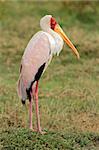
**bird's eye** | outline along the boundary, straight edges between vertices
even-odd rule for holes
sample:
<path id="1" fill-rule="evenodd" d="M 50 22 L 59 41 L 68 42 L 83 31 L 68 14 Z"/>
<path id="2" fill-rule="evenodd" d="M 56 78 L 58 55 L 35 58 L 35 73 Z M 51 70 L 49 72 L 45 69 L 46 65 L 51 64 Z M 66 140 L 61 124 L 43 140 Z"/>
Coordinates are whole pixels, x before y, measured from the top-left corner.
<path id="1" fill-rule="evenodd" d="M 52 30 L 53 28 L 53 31 L 57 23 L 55 19 L 52 17 L 50 21 L 50 26 Z"/>

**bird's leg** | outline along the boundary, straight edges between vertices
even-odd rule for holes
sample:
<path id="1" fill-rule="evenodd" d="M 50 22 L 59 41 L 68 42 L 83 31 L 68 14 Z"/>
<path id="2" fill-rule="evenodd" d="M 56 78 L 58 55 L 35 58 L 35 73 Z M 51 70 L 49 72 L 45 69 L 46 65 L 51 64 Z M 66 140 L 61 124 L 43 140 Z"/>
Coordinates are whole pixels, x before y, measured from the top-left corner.
<path id="1" fill-rule="evenodd" d="M 33 130 L 32 125 L 32 94 L 30 93 L 31 96 L 29 100 L 29 128 Z"/>
<path id="2" fill-rule="evenodd" d="M 32 92 L 33 100 L 35 100 L 35 86 L 32 86 Z"/>
<path id="3" fill-rule="evenodd" d="M 40 123 L 40 118 L 39 113 L 38 100 L 38 81 L 36 82 L 35 93 L 35 101 L 36 107 L 36 111 L 37 125 L 37 131 L 41 133 L 42 133 Z"/>

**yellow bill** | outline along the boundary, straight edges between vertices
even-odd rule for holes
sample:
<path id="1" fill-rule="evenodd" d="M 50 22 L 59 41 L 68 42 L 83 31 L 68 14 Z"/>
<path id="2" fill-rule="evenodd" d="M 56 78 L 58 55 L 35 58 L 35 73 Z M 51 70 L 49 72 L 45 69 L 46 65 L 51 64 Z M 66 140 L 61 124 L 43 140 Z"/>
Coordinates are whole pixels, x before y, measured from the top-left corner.
<path id="1" fill-rule="evenodd" d="M 54 31 L 58 33 L 64 40 L 67 44 L 72 50 L 79 60 L 80 57 L 79 54 L 77 50 L 70 40 L 69 39 L 65 34 L 60 26 L 57 24 L 54 29 Z"/>

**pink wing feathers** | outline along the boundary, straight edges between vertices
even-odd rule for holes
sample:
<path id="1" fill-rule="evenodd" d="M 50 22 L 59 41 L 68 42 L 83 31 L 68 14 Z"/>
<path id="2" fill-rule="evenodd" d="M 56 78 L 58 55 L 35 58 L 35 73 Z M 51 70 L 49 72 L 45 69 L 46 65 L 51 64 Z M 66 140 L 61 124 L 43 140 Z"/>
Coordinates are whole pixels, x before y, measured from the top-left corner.
<path id="1" fill-rule="evenodd" d="M 35 82 L 35 78 L 37 75 L 39 69 L 40 72 L 40 68 L 44 69 L 44 68 L 47 64 L 51 56 L 50 55 L 50 45 L 49 40 L 47 36 L 44 32 L 41 31 L 39 32 L 35 35 L 32 38 L 29 42 L 26 48 L 22 58 L 20 70 L 20 76 L 18 82 L 18 94 L 21 99 L 21 100 L 25 101 L 27 98 L 27 94 L 26 90 L 30 88 L 31 84 Z"/>

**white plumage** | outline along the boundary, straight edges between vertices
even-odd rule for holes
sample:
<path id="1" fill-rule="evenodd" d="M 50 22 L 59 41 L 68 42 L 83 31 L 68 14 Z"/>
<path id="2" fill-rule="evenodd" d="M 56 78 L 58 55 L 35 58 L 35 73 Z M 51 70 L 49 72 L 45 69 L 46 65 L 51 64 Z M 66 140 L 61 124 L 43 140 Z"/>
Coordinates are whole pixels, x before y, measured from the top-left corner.
<path id="1" fill-rule="evenodd" d="M 51 60 L 52 56 L 56 54 L 59 55 L 59 54 L 62 49 L 63 45 L 63 40 L 58 33 L 54 32 L 51 28 L 50 30 L 50 23 L 49 25 L 51 15 L 47 15 L 47 16 L 41 19 L 40 24 L 41 28 L 45 31 L 40 31 L 35 34 L 31 39 L 28 44 L 23 55 L 21 63 L 22 67 L 20 74 L 20 77 L 18 85 L 18 93 L 19 97 L 23 100 L 26 100 L 27 98 L 26 88 L 27 89 L 29 89 L 30 86 L 32 81 L 34 81 L 35 77 L 35 75 L 42 64 L 43 65 L 45 62 L 45 67 L 46 69 L 48 65 Z M 44 25 L 45 21 L 46 23 L 44 27 Z M 44 72 L 45 68 L 43 71 Z"/>
<path id="2" fill-rule="evenodd" d="M 67 44 L 72 48 L 74 52 L 77 56 L 79 59 L 79 54 L 76 49 L 64 33 L 60 27 L 57 23 L 55 19 L 50 15 L 46 15 L 40 20 L 40 24 L 42 31 L 37 32 L 31 39 L 28 44 L 25 50 L 21 61 L 20 74 L 18 82 L 18 94 L 23 103 L 25 103 L 25 101 L 28 97 L 29 98 L 30 104 L 29 111 L 30 109 L 30 128 L 32 128 L 32 95 L 34 92 L 36 102 L 36 106 L 37 124 L 37 129 L 40 133 L 41 131 L 40 122 L 39 118 L 38 103 L 38 95 L 37 97 L 38 91 L 38 83 L 39 79 L 42 74 L 46 69 L 51 60 L 53 55 L 55 54 L 59 55 L 59 54 L 63 47 L 63 38 Z"/>

